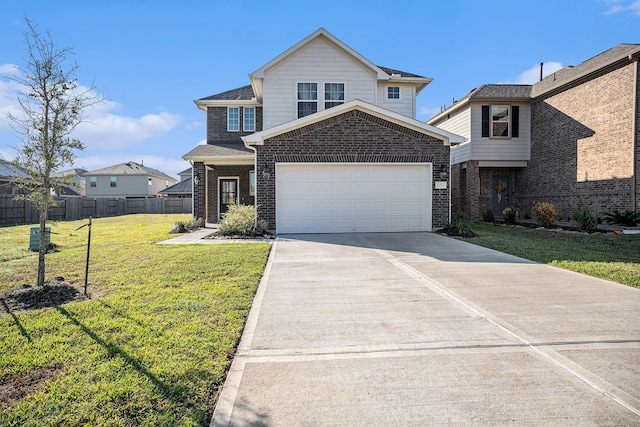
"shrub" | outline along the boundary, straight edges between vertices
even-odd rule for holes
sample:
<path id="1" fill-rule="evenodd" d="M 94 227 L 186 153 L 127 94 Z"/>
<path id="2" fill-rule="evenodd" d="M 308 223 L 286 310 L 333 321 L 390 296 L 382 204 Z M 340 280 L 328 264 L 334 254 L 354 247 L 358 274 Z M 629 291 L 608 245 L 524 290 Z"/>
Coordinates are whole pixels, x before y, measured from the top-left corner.
<path id="1" fill-rule="evenodd" d="M 458 209 L 452 217 L 450 226 L 454 227 L 459 235 L 465 235 L 471 231 L 471 223 L 469 218 L 467 214 Z"/>
<path id="2" fill-rule="evenodd" d="M 533 209 L 536 220 L 539 225 L 545 227 L 550 227 L 555 222 L 556 212 L 555 207 L 553 204 L 546 202 L 538 202 L 534 204 Z"/>
<path id="3" fill-rule="evenodd" d="M 510 207 L 506 207 L 502 212 L 505 222 L 509 224 L 515 224 L 518 219 L 519 215 L 519 213 L 518 209 Z"/>
<path id="4" fill-rule="evenodd" d="M 203 227 L 204 225 L 204 220 L 201 218 L 194 218 L 184 221 L 177 221 L 172 224 L 172 228 L 170 232 L 175 234 L 180 233 L 190 232 Z"/>
<path id="5" fill-rule="evenodd" d="M 230 205 L 228 211 L 222 215 L 222 219 L 219 225 L 219 231 L 225 235 L 235 235 L 248 236 L 252 235 L 257 216 L 257 209 L 255 206 L 245 205 Z"/>
<path id="6" fill-rule="evenodd" d="M 483 214 L 483 221 L 486 222 L 492 222 L 494 221 L 494 217 L 493 213 L 491 209 L 487 209 Z"/>
<path id="7" fill-rule="evenodd" d="M 598 222 L 596 218 L 590 211 L 586 203 L 583 203 L 582 208 L 577 209 L 575 215 L 576 223 L 576 227 L 579 231 L 594 232 L 597 228 Z"/>
<path id="8" fill-rule="evenodd" d="M 625 226 L 635 226 L 640 220 L 640 214 L 634 211 L 628 210 L 623 213 L 616 210 L 612 212 L 605 214 L 605 221 L 610 224 L 615 224 Z"/>

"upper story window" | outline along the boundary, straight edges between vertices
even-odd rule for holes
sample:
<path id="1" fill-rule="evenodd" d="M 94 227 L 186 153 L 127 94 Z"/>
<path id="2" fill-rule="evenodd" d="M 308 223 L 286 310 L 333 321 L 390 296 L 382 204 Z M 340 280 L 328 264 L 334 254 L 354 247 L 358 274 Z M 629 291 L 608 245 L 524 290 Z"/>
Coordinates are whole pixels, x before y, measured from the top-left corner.
<path id="1" fill-rule="evenodd" d="M 227 130 L 230 131 L 239 131 L 239 124 L 240 120 L 239 107 L 229 107 L 227 111 Z"/>
<path id="2" fill-rule="evenodd" d="M 519 137 L 519 106 L 499 105 L 482 105 L 482 137 L 502 138 Z"/>
<path id="3" fill-rule="evenodd" d="M 325 101 L 324 108 L 327 109 L 344 103 L 345 97 L 345 87 L 344 83 L 325 83 L 324 99 Z"/>
<path id="4" fill-rule="evenodd" d="M 91 176 L 90 179 L 90 187 L 97 187 L 97 177 L 95 176 Z"/>
<path id="5" fill-rule="evenodd" d="M 153 185 L 153 181 L 151 177 L 149 177 L 148 180 L 148 185 L 151 186 Z"/>
<path id="6" fill-rule="evenodd" d="M 113 187 L 117 187 L 117 177 L 115 176 L 111 176 L 110 179 L 110 186 Z"/>
<path id="7" fill-rule="evenodd" d="M 318 98 L 317 83 L 297 83 L 297 117 L 300 118 L 314 113 L 318 111 Z"/>
<path id="8" fill-rule="evenodd" d="M 243 130 L 246 131 L 255 131 L 255 108 L 253 107 L 244 107 L 243 110 Z"/>
<path id="9" fill-rule="evenodd" d="M 390 100 L 399 100 L 400 98 L 400 87 L 396 86 L 389 86 L 391 87 L 387 87 L 387 99 Z"/>

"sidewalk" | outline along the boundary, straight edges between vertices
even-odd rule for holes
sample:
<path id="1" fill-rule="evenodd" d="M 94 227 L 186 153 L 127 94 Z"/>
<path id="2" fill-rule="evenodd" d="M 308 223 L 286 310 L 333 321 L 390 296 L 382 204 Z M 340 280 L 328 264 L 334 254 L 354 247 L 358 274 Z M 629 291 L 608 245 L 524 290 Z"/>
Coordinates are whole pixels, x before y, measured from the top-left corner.
<path id="1" fill-rule="evenodd" d="M 235 243 L 273 243 L 275 239 L 263 239 L 259 238 L 251 239 L 211 239 L 206 237 L 214 233 L 218 230 L 218 224 L 207 224 L 205 228 L 199 229 L 193 232 L 189 233 L 180 234 L 176 237 L 163 241 L 157 243 L 170 245 L 179 244 L 212 244 Z"/>

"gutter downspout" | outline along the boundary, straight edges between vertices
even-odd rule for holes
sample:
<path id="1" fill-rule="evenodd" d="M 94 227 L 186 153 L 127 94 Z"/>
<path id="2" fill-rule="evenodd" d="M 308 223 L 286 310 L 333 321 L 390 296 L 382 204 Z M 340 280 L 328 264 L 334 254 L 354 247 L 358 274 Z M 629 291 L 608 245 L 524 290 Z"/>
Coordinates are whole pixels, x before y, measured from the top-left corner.
<path id="1" fill-rule="evenodd" d="M 258 179 L 257 156 L 257 151 L 255 147 L 253 146 L 249 146 L 247 145 L 244 137 L 241 137 L 241 141 L 242 140 L 245 147 L 253 151 L 254 153 L 254 166 L 255 186 L 254 203 L 254 208 L 256 208 L 256 216 L 254 220 L 254 228 L 257 227 L 258 216 L 257 213 L 257 201 L 258 187 L 257 183 Z"/>
<path id="2" fill-rule="evenodd" d="M 630 58 L 634 64 L 634 81 L 633 114 L 632 134 L 631 165 L 630 197 L 632 211 L 636 211 L 636 190 L 637 186 L 636 148 L 640 142 L 638 139 L 638 125 L 639 127 L 638 118 L 638 101 L 639 103 L 638 94 L 638 71 L 639 65 L 638 58 L 632 58 L 630 54 Z"/>

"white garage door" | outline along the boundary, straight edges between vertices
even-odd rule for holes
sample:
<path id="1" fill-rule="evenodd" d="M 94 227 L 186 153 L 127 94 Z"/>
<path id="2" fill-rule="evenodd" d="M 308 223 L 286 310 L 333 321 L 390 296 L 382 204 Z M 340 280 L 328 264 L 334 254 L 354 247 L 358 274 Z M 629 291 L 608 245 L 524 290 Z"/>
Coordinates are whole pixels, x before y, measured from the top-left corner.
<path id="1" fill-rule="evenodd" d="M 276 225 L 278 233 L 325 233 L 358 232 L 431 231 L 431 164 L 276 164 Z"/>

